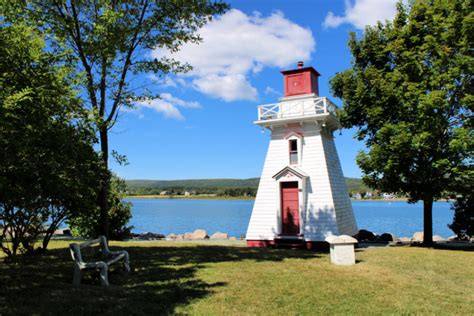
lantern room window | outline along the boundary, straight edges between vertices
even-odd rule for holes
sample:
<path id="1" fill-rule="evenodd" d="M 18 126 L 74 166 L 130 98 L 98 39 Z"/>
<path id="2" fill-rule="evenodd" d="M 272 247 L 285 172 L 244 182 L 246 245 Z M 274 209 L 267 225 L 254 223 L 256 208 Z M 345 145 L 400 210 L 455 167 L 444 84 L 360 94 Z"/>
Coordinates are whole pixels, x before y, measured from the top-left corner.
<path id="1" fill-rule="evenodd" d="M 296 139 L 292 139 L 290 140 L 289 141 L 289 150 L 290 164 L 295 165 L 293 164 L 298 164 L 298 143 Z"/>

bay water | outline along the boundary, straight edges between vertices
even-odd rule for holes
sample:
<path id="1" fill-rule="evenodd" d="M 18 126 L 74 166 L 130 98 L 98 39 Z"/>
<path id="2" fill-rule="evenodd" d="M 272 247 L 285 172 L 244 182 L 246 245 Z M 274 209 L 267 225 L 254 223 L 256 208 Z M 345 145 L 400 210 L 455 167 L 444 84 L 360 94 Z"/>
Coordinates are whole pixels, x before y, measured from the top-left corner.
<path id="1" fill-rule="evenodd" d="M 133 217 L 130 224 L 134 226 L 133 232 L 138 233 L 151 232 L 165 234 L 180 234 L 198 229 L 205 229 L 209 235 L 218 231 L 227 233 L 231 236 L 240 237 L 245 235 L 254 202 L 253 200 L 218 200 L 150 199 L 131 198 L 126 200 L 133 203 L 132 213 Z M 389 232 L 401 237 L 411 237 L 416 231 L 423 231 L 423 203 L 410 204 L 404 201 L 384 201 L 352 201 L 354 212 L 359 229 L 366 229 L 378 234 Z M 450 203 L 443 201 L 434 202 L 433 211 L 433 231 L 435 235 L 440 235 L 446 238 L 454 234 L 447 226 L 452 222 L 453 212 L 450 208 Z"/>

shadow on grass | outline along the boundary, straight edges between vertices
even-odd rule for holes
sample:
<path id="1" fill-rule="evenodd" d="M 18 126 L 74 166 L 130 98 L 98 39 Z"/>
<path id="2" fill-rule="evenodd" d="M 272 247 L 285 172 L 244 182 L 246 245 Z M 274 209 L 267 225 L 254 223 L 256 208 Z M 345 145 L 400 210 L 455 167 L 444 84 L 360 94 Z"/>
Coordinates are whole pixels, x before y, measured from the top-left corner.
<path id="1" fill-rule="evenodd" d="M 452 242 L 448 243 L 441 242 L 437 243 L 434 243 L 430 245 L 425 245 L 421 243 L 416 243 L 409 245 L 412 247 L 424 248 L 428 248 L 444 250 L 466 251 L 470 252 L 474 252 L 474 243 L 464 242 Z"/>
<path id="2" fill-rule="evenodd" d="M 166 314 L 173 313 L 178 306 L 185 306 L 195 300 L 211 295 L 215 288 L 226 286 L 224 282 L 207 283 L 196 275 L 198 270 L 210 264 L 222 262 L 240 262 L 245 270 L 245 261 L 281 261 L 287 258 L 312 259 L 319 255 L 308 251 L 264 249 L 200 245 L 198 246 L 164 247 L 127 247 L 131 258 L 132 272 L 127 275 L 118 263 L 109 273 L 110 287 L 105 289 L 99 286 L 98 273 L 84 273 L 81 287 L 76 288 L 71 285 L 72 277 L 72 260 L 67 249 L 50 250 L 44 257 L 22 258 L 20 264 L 8 265 L 0 260 L 0 315 L 21 314 Z"/>

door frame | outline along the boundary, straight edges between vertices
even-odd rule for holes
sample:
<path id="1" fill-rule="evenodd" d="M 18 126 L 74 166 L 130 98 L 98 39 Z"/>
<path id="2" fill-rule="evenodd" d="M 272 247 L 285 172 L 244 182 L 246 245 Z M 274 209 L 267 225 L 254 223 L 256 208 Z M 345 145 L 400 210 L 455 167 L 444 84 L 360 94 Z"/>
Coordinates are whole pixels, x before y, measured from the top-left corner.
<path id="1" fill-rule="evenodd" d="M 282 234 L 282 212 L 281 208 L 282 204 L 281 189 L 281 182 L 298 182 L 298 194 L 299 210 L 300 236 L 304 235 L 304 231 L 306 220 L 305 214 L 306 204 L 305 194 L 306 190 L 306 177 L 301 178 L 295 175 L 290 173 L 286 173 L 285 175 L 280 177 L 276 179 L 275 183 L 276 197 L 276 214 L 277 224 L 275 234 L 276 237 Z"/>
<path id="2" fill-rule="evenodd" d="M 280 183 L 280 212 L 281 212 L 280 216 L 281 220 L 280 224 L 281 228 L 281 235 L 288 236 L 297 236 L 301 235 L 301 227 L 300 223 L 301 219 L 300 214 L 299 189 L 300 189 L 298 181 L 283 181 L 281 182 Z M 298 222 L 298 230 L 296 233 L 292 233 L 284 232 L 284 222 L 283 222 L 285 210 L 283 206 L 285 202 L 282 194 L 284 189 L 285 184 L 290 184 L 290 183 L 297 186 L 296 187 L 298 208 L 297 210 Z"/>

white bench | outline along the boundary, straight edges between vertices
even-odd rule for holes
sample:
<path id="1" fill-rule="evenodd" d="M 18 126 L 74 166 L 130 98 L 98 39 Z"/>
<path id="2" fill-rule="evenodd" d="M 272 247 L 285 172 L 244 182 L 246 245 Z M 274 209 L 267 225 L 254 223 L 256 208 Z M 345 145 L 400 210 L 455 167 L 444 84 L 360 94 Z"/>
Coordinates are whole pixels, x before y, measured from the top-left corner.
<path id="1" fill-rule="evenodd" d="M 129 256 L 127 251 L 111 251 L 109 250 L 105 236 L 99 236 L 99 238 L 82 243 L 81 244 L 73 243 L 69 245 L 71 254 L 74 261 L 74 268 L 73 285 L 78 286 L 81 282 L 81 271 L 83 270 L 100 269 L 100 278 L 102 286 L 109 286 L 108 275 L 108 268 L 110 265 L 123 259 L 125 269 L 130 273 Z M 81 249 L 92 246 L 97 244 L 100 245 L 102 260 L 94 262 L 84 262 L 82 256 Z"/>

